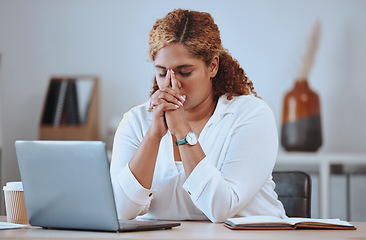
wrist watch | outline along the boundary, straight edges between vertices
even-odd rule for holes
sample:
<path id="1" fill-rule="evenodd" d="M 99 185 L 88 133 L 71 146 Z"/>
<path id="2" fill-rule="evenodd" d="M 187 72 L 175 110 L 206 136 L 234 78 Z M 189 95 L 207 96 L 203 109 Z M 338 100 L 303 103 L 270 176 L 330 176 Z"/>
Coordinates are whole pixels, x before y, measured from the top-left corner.
<path id="1" fill-rule="evenodd" d="M 188 132 L 188 133 L 185 138 L 181 139 L 177 141 L 176 140 L 176 145 L 181 145 L 188 144 L 192 146 L 196 144 L 198 141 L 197 135 L 193 132 Z"/>

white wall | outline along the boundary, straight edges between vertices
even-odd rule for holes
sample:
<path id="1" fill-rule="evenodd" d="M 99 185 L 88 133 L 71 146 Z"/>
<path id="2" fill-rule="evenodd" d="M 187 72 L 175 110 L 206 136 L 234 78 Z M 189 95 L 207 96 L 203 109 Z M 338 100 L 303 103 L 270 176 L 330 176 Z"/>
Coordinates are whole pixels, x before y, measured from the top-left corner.
<path id="1" fill-rule="evenodd" d="M 152 65 L 146 61 L 148 34 L 156 19 L 162 17 L 170 10 L 180 7 L 210 12 L 221 29 L 223 44 L 242 65 L 253 82 L 257 91 L 272 107 L 280 127 L 283 95 L 292 87 L 294 76 L 312 26 L 318 18 L 322 23 L 323 31 L 320 47 L 314 68 L 310 76 L 310 85 L 321 95 L 324 136 L 324 143 L 321 151 L 352 152 L 366 152 L 366 146 L 366 97 L 364 93 L 366 86 L 366 43 L 366 1 L 358 0 L 310 0 L 306 1 L 286 0 L 263 0 L 257 1 L 221 0 L 199 1 L 194 0 L 178 1 L 164 1 L 74 0 L 58 1 L 36 0 L 23 1 L 19 0 L 0 0 L 0 51 L 2 58 L 0 77 L 0 103 L 3 109 L 0 116 L 3 127 L 3 160 L 1 168 L 2 186 L 6 181 L 20 180 L 13 142 L 18 139 L 36 139 L 42 104 L 44 99 L 48 78 L 55 74 L 98 74 L 101 78 L 101 131 L 103 139 L 107 139 L 107 130 L 110 123 L 115 116 L 119 117 L 132 106 L 145 101 L 148 97 L 153 75 Z"/>
<path id="2" fill-rule="evenodd" d="M 1 70 L 2 70 L 1 67 L 1 51 L 0 53 L 0 151 L 2 148 L 3 144 L 3 140 L 2 138 L 3 136 L 3 132 L 2 128 L 3 130 L 2 121 L 2 109 L 3 95 L 1 89 L 4 87 L 2 87 Z M 1 151 L 0 153 L 0 165 L 1 163 Z M 0 178 L 1 176 L 1 170 L 0 172 Z M 0 166 L 0 171 L 1 169 L 1 164 Z M 1 181 L 1 177 L 0 179 Z"/>

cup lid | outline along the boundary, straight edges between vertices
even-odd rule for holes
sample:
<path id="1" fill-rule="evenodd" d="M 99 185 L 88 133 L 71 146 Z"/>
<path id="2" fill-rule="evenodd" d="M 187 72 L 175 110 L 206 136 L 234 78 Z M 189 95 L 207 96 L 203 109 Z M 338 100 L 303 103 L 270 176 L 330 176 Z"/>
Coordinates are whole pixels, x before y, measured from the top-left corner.
<path id="1" fill-rule="evenodd" d="M 8 182 L 7 181 L 6 186 L 3 187 L 3 190 L 8 191 L 23 191 L 23 187 L 22 182 Z"/>

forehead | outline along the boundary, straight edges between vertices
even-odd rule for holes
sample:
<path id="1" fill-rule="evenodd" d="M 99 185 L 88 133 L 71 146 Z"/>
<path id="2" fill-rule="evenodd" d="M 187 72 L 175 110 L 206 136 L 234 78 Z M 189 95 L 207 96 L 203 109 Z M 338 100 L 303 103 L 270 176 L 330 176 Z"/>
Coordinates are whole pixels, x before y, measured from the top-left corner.
<path id="1" fill-rule="evenodd" d="M 157 52 L 154 63 L 157 65 L 162 66 L 166 68 L 173 68 L 177 66 L 184 65 L 194 65 L 198 64 L 203 63 L 203 61 L 199 59 L 192 56 L 188 50 L 183 44 L 179 43 L 171 43 Z"/>

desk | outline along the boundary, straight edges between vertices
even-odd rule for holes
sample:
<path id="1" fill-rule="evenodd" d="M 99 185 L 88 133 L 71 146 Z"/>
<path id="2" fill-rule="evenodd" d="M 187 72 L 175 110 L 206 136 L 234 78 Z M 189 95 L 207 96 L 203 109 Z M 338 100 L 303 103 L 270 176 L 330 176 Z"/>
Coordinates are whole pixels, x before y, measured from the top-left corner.
<path id="1" fill-rule="evenodd" d="M 168 230 L 117 233 L 109 232 L 77 231 L 67 230 L 55 230 L 36 228 L 25 229 L 3 230 L 0 231 L 0 239 L 38 239 L 42 240 L 61 239 L 73 240 L 88 239 L 106 239 L 110 240 L 117 239 L 138 239 L 142 240 L 173 239 L 187 239 L 191 240 L 214 239 L 267 239 L 274 240 L 278 239 L 282 240 L 291 239 L 323 239 L 366 239 L 366 222 L 352 222 L 359 229 L 355 230 L 264 230 L 260 231 L 256 230 L 231 230 L 225 227 L 221 224 L 216 224 L 206 221 L 182 221 L 181 226 Z"/>
<path id="2" fill-rule="evenodd" d="M 366 154 L 334 153 L 326 153 L 319 152 L 315 153 L 279 153 L 275 167 L 275 171 L 291 170 L 308 171 L 314 171 L 319 173 L 319 184 L 320 218 L 329 218 L 330 194 L 330 176 L 331 172 L 330 170 L 331 166 L 337 164 L 341 164 L 347 170 L 352 173 L 355 169 L 359 169 L 366 166 Z"/>

